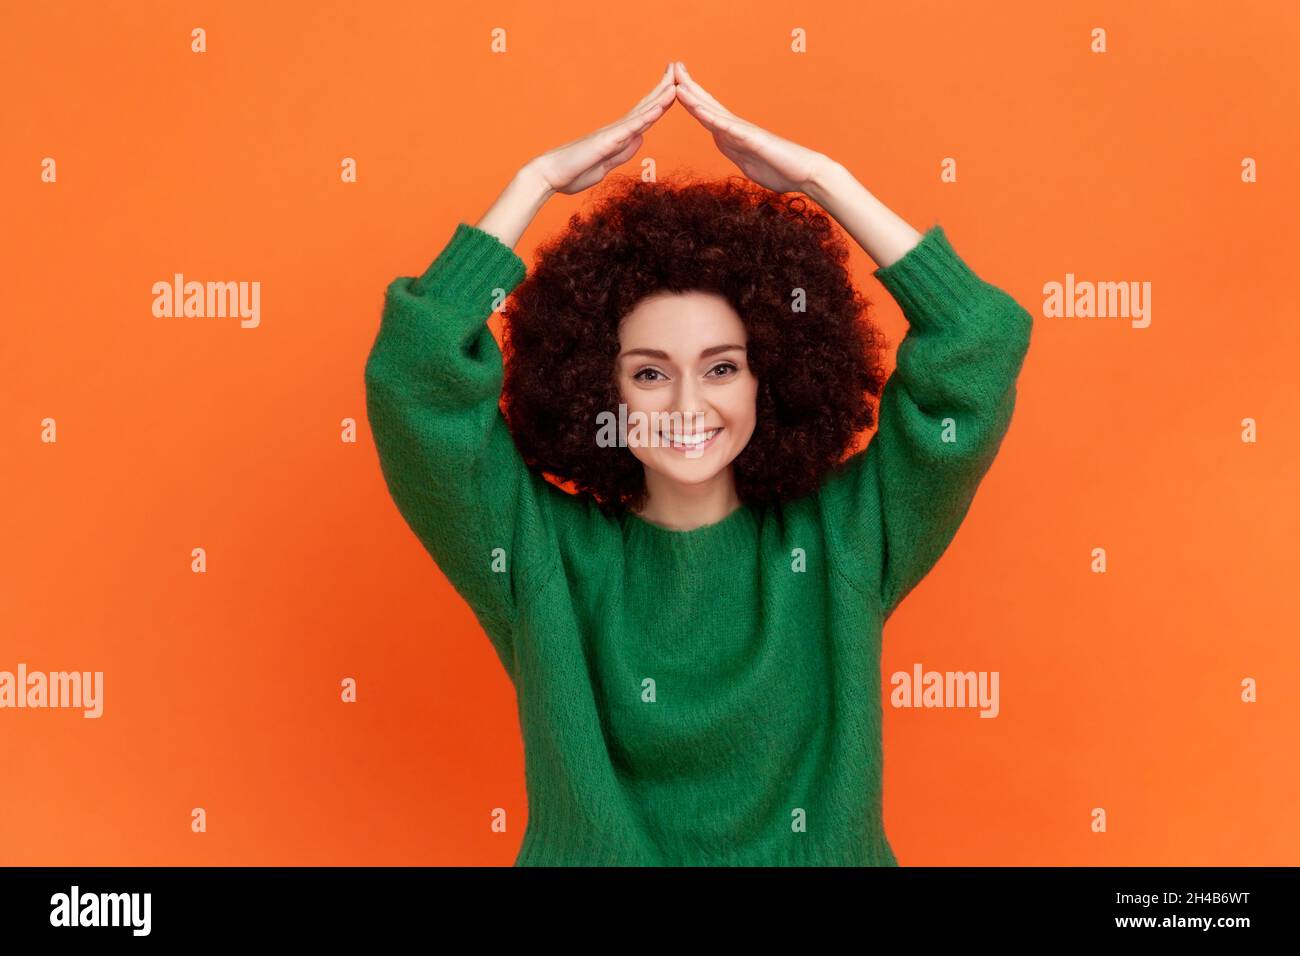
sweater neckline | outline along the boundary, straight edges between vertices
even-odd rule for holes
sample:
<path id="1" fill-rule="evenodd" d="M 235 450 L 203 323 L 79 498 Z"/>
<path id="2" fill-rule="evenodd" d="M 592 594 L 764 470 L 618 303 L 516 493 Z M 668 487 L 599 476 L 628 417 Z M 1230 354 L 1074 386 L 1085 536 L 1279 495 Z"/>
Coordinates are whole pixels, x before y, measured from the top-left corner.
<path id="1" fill-rule="evenodd" d="M 757 515 L 753 506 L 743 503 L 725 517 L 715 522 L 690 529 L 672 529 L 653 523 L 629 510 L 625 512 L 624 527 L 628 534 L 652 545 L 675 552 L 695 551 L 703 547 L 711 548 L 736 544 L 752 539 L 753 531 L 757 524 Z"/>

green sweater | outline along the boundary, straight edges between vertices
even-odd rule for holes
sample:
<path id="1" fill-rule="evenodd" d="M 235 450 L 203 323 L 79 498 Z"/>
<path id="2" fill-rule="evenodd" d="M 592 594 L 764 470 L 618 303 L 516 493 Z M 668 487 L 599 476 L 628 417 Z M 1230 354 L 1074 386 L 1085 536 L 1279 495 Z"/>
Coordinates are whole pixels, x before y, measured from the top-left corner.
<path id="1" fill-rule="evenodd" d="M 900 305 L 910 325 L 881 398 L 878 428 L 870 442 L 810 495 L 775 508 L 744 506 L 714 524 L 687 531 L 669 530 L 633 515 L 605 517 L 590 499 L 569 494 L 523 464 L 499 408 L 504 359 L 488 326 L 495 291 L 509 293 L 527 274 L 523 260 L 495 237 L 462 222 L 422 276 L 397 278 L 387 286 L 382 320 L 365 368 L 367 411 L 387 487 L 402 516 L 480 623 L 515 686 L 524 748 L 529 817 L 515 865 L 898 865 L 882 825 L 881 626 L 951 542 L 1011 422 L 1017 378 L 1030 340 L 1031 316 L 1010 295 L 978 278 L 955 253 L 937 224 L 898 262 L 873 273 Z"/>

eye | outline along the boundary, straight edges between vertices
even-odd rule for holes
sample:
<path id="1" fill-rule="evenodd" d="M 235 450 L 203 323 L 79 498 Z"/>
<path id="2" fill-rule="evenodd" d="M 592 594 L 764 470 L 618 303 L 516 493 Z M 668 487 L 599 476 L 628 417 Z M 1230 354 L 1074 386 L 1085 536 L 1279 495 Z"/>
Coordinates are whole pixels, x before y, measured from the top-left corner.
<path id="1" fill-rule="evenodd" d="M 647 382 L 657 380 L 653 378 L 642 376 L 653 375 L 660 376 L 663 374 L 653 367 L 647 367 L 638 371 L 632 376 L 633 380 L 641 382 Z"/>
<path id="2" fill-rule="evenodd" d="M 738 371 L 738 367 L 734 363 L 728 362 L 722 362 L 710 369 L 710 374 L 711 374 L 719 369 Z M 724 375 L 714 376 L 715 377 L 723 377 L 728 373 L 724 372 Z"/>

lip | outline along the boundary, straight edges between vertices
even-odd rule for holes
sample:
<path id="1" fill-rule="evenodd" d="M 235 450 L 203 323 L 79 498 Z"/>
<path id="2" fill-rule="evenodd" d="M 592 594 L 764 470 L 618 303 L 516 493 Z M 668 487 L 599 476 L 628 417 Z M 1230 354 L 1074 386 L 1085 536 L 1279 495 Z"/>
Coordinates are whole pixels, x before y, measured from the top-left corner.
<path id="1" fill-rule="evenodd" d="M 661 434 L 663 440 L 662 447 L 670 451 L 684 455 L 691 452 L 701 453 L 713 445 L 721 435 L 726 427 L 720 427 L 712 429 L 716 434 L 701 445 L 680 445 L 672 443 L 669 436 Z"/>

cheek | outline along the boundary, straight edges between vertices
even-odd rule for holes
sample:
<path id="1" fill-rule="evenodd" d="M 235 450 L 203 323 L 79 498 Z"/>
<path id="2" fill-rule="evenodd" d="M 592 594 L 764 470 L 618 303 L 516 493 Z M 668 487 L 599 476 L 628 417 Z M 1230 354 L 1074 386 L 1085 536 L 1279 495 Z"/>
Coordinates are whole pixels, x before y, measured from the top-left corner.
<path id="1" fill-rule="evenodd" d="M 757 382 L 751 379 L 744 387 L 738 387 L 727 396 L 722 406 L 725 416 L 737 426 L 752 425 L 756 418 L 757 390 Z"/>
<path id="2" fill-rule="evenodd" d="M 627 379 L 621 378 L 617 382 L 618 387 L 617 389 L 620 401 L 631 409 L 639 407 L 639 390 L 634 387 Z"/>
<path id="3" fill-rule="evenodd" d="M 620 380 L 618 390 L 621 402 L 626 405 L 629 411 L 642 411 L 647 412 L 659 410 L 663 410 L 671 399 L 671 390 L 666 388 L 652 389 L 640 388 L 624 380 Z"/>

